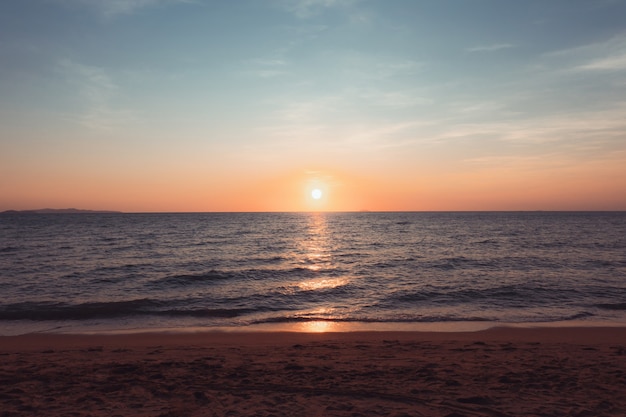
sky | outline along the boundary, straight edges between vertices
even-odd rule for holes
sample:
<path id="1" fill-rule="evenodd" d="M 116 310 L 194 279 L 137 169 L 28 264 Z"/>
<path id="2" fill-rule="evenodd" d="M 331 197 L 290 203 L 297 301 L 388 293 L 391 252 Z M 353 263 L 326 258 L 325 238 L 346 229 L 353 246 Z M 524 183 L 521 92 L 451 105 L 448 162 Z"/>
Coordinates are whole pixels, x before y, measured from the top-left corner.
<path id="1" fill-rule="evenodd" d="M 214 0 L 11 0 L 0 2 L 0 209 L 76 208 L 138 212 L 275 211 L 626 210 L 626 0 Z M 318 200 L 311 195 L 316 188 L 322 195 Z"/>

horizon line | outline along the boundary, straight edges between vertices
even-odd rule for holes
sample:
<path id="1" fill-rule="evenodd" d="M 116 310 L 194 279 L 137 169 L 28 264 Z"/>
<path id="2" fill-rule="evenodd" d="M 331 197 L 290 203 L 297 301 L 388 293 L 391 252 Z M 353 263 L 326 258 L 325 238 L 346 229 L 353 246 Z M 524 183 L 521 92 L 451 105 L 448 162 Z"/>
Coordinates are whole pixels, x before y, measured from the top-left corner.
<path id="1" fill-rule="evenodd" d="M 324 213 L 535 213 L 539 212 L 552 213 L 613 213 L 626 212 L 626 209 L 598 209 L 594 210 L 576 209 L 548 210 L 544 209 L 520 210 L 453 210 L 319 210 L 271 211 L 248 211 L 244 210 L 204 211 L 130 211 L 87 209 L 66 208 L 64 209 L 45 208 L 41 209 L 25 209 L 21 210 L 11 209 L 1 211 L 0 214 L 233 214 L 237 213 L 246 214 L 251 214 L 255 213 L 264 214 L 284 214 L 288 213 L 301 214 Z"/>

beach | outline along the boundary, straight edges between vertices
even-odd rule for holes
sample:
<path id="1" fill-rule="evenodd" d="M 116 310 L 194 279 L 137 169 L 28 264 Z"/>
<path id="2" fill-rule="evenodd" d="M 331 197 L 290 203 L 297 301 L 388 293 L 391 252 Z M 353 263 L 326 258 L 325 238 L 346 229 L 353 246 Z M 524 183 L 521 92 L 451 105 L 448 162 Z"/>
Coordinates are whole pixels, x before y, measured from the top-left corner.
<path id="1" fill-rule="evenodd" d="M 626 327 L 515 328 L 500 327 L 476 332 L 357 332 L 323 333 L 269 332 L 137 333 L 104 335 L 36 334 L 0 337 L 0 417 L 33 415 L 68 416 L 436 416 L 623 416 L 626 407 Z"/>

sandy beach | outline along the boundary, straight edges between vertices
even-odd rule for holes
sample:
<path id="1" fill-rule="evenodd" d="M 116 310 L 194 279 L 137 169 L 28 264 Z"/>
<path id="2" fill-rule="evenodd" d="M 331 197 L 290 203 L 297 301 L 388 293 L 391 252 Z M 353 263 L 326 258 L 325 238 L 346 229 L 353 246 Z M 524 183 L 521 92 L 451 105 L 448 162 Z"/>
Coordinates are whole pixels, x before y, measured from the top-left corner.
<path id="1" fill-rule="evenodd" d="M 0 416 L 273 416 L 446 416 L 626 416 L 626 328 L 593 328 L 498 328 L 476 332 L 447 332 L 257 333 L 160 333 L 120 335 L 75 335 L 35 334 L 0 338 Z"/>

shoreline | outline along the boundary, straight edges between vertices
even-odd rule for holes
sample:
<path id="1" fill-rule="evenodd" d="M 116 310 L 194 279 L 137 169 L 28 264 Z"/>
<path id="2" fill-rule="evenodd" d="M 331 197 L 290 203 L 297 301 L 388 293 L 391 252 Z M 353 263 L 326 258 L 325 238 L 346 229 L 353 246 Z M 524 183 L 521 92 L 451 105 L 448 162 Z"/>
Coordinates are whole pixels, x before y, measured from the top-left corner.
<path id="1" fill-rule="evenodd" d="M 225 328 L 221 330 L 167 329 L 154 330 L 150 329 L 108 332 L 78 333 L 31 333 L 7 336 L 0 336 L 0 352 L 10 350 L 23 349 L 27 350 L 38 349 L 42 346 L 53 347 L 78 347 L 96 344 L 115 346 L 119 345 L 142 346 L 153 344 L 170 344 L 176 346 L 188 344 L 201 345 L 221 344 L 262 345 L 279 345 L 291 343 L 295 341 L 335 340 L 340 341 L 353 341 L 358 339 L 377 340 L 389 339 L 429 341 L 455 341 L 532 342 L 569 343 L 587 345 L 614 343 L 626 343 L 626 326 L 518 326 L 503 325 L 476 330 L 447 331 L 383 330 L 327 331 L 311 332 L 284 330 L 252 330 Z"/>
<path id="2" fill-rule="evenodd" d="M 98 334 L 34 334 L 0 337 L 0 408 L 7 417 L 34 415 L 62 416 L 66 415 L 91 416 L 128 415 L 149 417 L 260 416 L 324 416 L 367 417 L 372 416 L 511 417 L 521 415 L 621 416 L 626 404 L 623 388 L 626 384 L 626 327 L 558 327 L 527 328 L 495 327 L 490 329 L 470 332 L 418 332 L 386 331 L 309 333 L 297 332 L 229 332 Z"/>
<path id="3" fill-rule="evenodd" d="M 114 324 L 106 325 L 101 324 L 93 325 L 86 324 L 74 325 L 68 324 L 56 326 L 45 326 L 29 323 L 22 325 L 18 322 L 12 322 L 8 325 L 0 326 L 0 338 L 35 334 L 84 335 L 113 335 L 159 333 L 165 334 L 170 333 L 180 334 L 193 333 L 267 333 L 283 332 L 304 333 L 340 333 L 363 332 L 427 332 L 440 333 L 478 332 L 500 327 L 518 329 L 549 328 L 626 328 L 626 321 L 587 321 L 575 320 L 548 322 L 513 322 L 467 321 L 433 322 L 358 322 L 323 320 L 256 324 L 241 326 L 176 326 L 119 327 Z"/>

